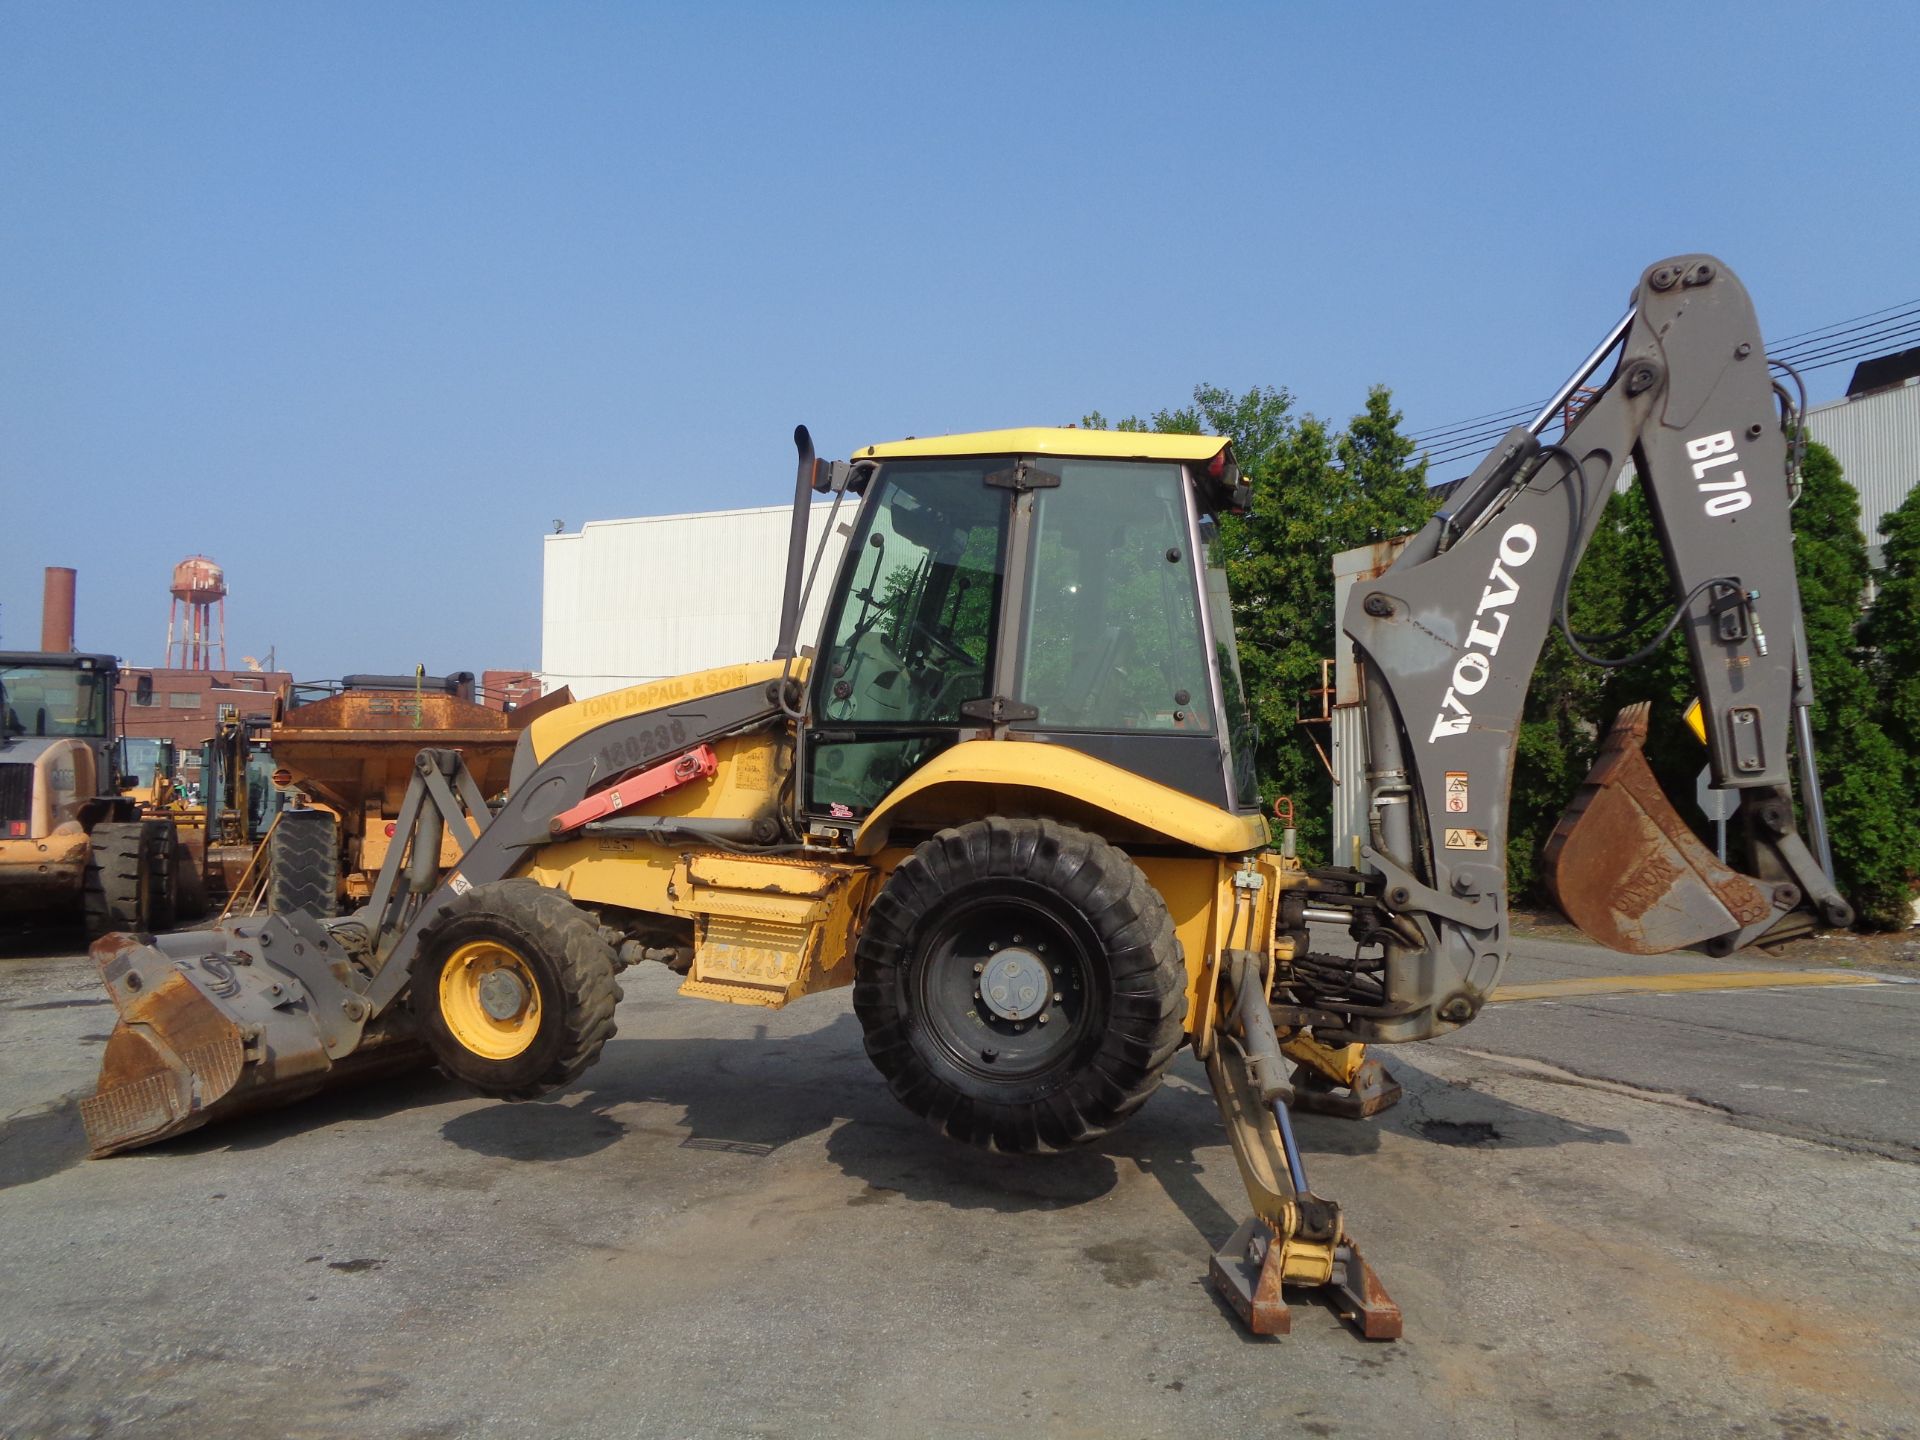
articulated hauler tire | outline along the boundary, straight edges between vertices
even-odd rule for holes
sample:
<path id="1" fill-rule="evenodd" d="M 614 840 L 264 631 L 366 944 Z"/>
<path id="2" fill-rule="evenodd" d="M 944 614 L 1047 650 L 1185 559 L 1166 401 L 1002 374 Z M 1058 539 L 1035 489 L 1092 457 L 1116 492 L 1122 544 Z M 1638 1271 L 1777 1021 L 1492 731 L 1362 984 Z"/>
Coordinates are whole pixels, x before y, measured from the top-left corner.
<path id="1" fill-rule="evenodd" d="M 271 914 L 288 914 L 299 910 L 320 917 L 333 917 L 338 910 L 339 858 L 335 818 L 328 810 L 282 810 L 273 827 L 269 843 L 267 911 Z"/>
<path id="2" fill-rule="evenodd" d="M 410 974 L 411 1004 L 423 1039 L 443 1071 L 484 1094 L 505 1099 L 532 1099 L 568 1084 L 592 1065 L 615 1030 L 614 1009 L 622 994 L 615 981 L 616 959 L 597 922 L 561 893 L 524 878 L 477 885 L 451 902 L 425 929 Z"/>
<path id="3" fill-rule="evenodd" d="M 1123 1121 L 1149 1099 L 1183 1040 L 1187 976 L 1170 916 L 1160 896 L 1126 854 L 1092 834 L 1053 820 L 989 818 L 940 832 L 899 865 L 875 900 L 857 948 L 854 1001 L 869 1055 L 901 1102 L 953 1139 L 1010 1153 L 1045 1153 L 1093 1140 Z"/>
<path id="4" fill-rule="evenodd" d="M 165 820 L 99 823 L 90 833 L 90 849 L 83 880 L 83 902 L 86 933 L 91 939 L 115 932 L 146 932 L 171 926 L 174 919 L 174 852 L 177 840 L 173 825 Z"/>

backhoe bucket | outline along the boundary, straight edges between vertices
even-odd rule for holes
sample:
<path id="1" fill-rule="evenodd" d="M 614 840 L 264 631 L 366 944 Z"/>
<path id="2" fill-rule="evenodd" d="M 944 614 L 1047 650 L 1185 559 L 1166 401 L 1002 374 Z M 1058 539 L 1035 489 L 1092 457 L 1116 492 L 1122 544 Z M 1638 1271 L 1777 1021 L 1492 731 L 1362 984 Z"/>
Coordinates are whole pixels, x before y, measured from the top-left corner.
<path id="1" fill-rule="evenodd" d="M 345 955 L 308 916 L 229 923 L 213 930 L 158 937 L 115 934 L 98 941 L 91 951 L 120 1016 L 107 1044 L 95 1094 L 79 1104 L 92 1155 L 97 1157 L 162 1141 L 214 1121 L 299 1100 L 335 1083 L 393 1073 L 426 1063 L 404 1020 L 365 1026 L 363 1005 L 313 970 L 345 965 Z M 295 968 L 281 968 L 269 955 L 286 955 Z"/>
<path id="2" fill-rule="evenodd" d="M 1547 882 L 1563 913 L 1591 939 L 1630 954 L 1658 954 L 1734 934 L 1769 917 L 1773 909 L 1766 891 L 1719 860 L 1674 810 L 1651 771 L 1642 750 L 1648 733 L 1649 706 L 1643 702 L 1621 710 L 1587 779 L 1556 826 L 1545 848 Z"/>

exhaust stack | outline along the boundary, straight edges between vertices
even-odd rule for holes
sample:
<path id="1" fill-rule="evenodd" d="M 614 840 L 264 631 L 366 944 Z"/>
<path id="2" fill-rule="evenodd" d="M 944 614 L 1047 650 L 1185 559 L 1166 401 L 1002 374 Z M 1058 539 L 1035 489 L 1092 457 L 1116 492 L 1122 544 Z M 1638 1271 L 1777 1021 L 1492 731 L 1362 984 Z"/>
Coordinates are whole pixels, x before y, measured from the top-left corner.
<path id="1" fill-rule="evenodd" d="M 40 649 L 47 652 L 70 653 L 76 650 L 75 633 L 77 571 L 73 568 L 50 566 L 44 572 L 42 633 Z"/>
<path id="2" fill-rule="evenodd" d="M 798 425 L 794 433 L 797 456 L 797 477 L 777 643 L 771 658 L 778 660 L 792 659 L 796 653 L 810 511 L 815 472 L 815 450 L 806 425 Z"/>

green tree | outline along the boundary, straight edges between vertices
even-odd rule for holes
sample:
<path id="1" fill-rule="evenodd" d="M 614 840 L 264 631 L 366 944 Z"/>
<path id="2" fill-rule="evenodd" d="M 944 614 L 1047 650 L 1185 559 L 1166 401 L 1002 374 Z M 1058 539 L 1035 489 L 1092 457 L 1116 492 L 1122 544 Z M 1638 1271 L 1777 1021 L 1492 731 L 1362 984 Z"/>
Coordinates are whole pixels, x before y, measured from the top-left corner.
<path id="1" fill-rule="evenodd" d="M 1858 498 L 1831 450 L 1812 442 L 1802 464 L 1802 492 L 1794 511 L 1795 553 L 1815 696 L 1813 724 L 1818 765 L 1824 787 L 1837 884 L 1858 909 L 1862 923 L 1877 928 L 1903 928 L 1907 921 L 1913 875 L 1920 870 L 1920 826 L 1912 817 L 1910 752 L 1903 755 L 1878 722 L 1890 709 L 1870 673 L 1861 633 L 1861 606 L 1871 575 Z"/>
<path id="2" fill-rule="evenodd" d="M 1331 782 L 1312 737 L 1300 721 L 1303 704 L 1320 685 L 1322 660 L 1334 654 L 1332 555 L 1344 549 L 1416 530 L 1435 509 L 1426 484 L 1426 471 L 1384 386 L 1371 389 L 1365 409 L 1337 431 L 1315 416 L 1295 413 L 1287 390 L 1255 386 L 1241 395 L 1214 385 L 1200 385 L 1190 405 L 1112 424 L 1096 411 L 1082 419 L 1090 427 L 1229 436 L 1253 495 L 1250 515 L 1221 518 L 1221 547 L 1233 597 L 1244 682 L 1260 734 L 1258 762 L 1263 800 L 1285 793 L 1294 797 L 1303 853 L 1324 860 L 1330 834 Z"/>
<path id="3" fill-rule="evenodd" d="M 1863 627 L 1862 637 L 1870 651 L 1869 672 L 1880 701 L 1880 719 L 1884 733 L 1906 759 L 1909 795 L 1920 785 L 1920 489 L 1913 490 L 1898 508 L 1884 516 L 1878 529 L 1883 539 L 1883 567 L 1875 577 L 1879 591 Z"/>
<path id="4" fill-rule="evenodd" d="M 1509 802 L 1507 855 L 1510 893 L 1545 899 L 1540 861 L 1553 826 L 1590 768 L 1609 717 L 1608 672 L 1578 659 L 1555 627 L 1550 630 L 1531 683 L 1516 738 L 1514 772 Z M 1635 629 L 1634 590 L 1647 552 L 1659 567 L 1658 552 L 1643 500 L 1634 491 L 1612 495 L 1597 531 L 1568 588 L 1568 623 L 1591 654 L 1631 649 Z"/>
<path id="5" fill-rule="evenodd" d="M 1802 492 L 1793 513 L 1795 563 L 1815 694 L 1812 720 L 1838 884 L 1868 926 L 1903 925 L 1909 878 L 1920 865 L 1920 828 L 1904 817 L 1904 786 L 1912 780 L 1909 764 L 1878 723 L 1886 705 L 1866 666 L 1859 632 L 1861 608 L 1870 572 L 1856 494 L 1831 452 L 1816 443 L 1808 446 L 1801 473 Z M 1647 746 L 1648 760 L 1677 809 L 1698 829 L 1705 829 L 1690 796 L 1704 753 L 1679 720 L 1696 692 L 1684 640 L 1677 632 L 1653 658 L 1609 675 L 1593 722 L 1603 730 L 1620 707 L 1643 699 L 1653 702 L 1653 721 Z M 1615 586 L 1630 608 L 1649 617 L 1646 629 L 1613 648 L 1631 649 L 1670 614 L 1674 599 L 1644 491 L 1638 485 L 1615 500 L 1619 551 L 1595 579 Z M 1763 598 L 1760 612 L 1776 645 L 1789 643 L 1784 619 L 1768 616 Z"/>

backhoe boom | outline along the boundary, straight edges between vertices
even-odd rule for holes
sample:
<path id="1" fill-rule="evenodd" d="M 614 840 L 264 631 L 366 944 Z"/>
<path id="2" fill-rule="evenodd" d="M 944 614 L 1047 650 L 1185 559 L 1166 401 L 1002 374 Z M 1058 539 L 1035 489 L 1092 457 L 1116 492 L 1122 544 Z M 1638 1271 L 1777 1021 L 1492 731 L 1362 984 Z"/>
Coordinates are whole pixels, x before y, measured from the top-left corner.
<path id="1" fill-rule="evenodd" d="M 1357 588 L 1343 621 L 1366 665 L 1371 834 L 1360 852 L 1361 889 L 1418 932 L 1380 929 L 1384 962 L 1363 1001 L 1297 986 L 1303 1002 L 1347 1014 L 1352 1037 L 1380 1041 L 1416 1040 L 1469 1022 L 1497 983 L 1508 945 L 1505 849 L 1516 737 L 1531 678 L 1550 626 L 1563 620 L 1569 581 L 1629 460 L 1647 487 L 1704 711 L 1714 784 L 1739 792 L 1752 873 L 1719 868 L 1651 785 L 1630 783 L 1644 766 L 1629 722 L 1549 846 L 1549 874 L 1571 918 L 1602 942 L 1647 954 L 1696 944 L 1727 951 L 1766 935 L 1803 908 L 1828 924 L 1848 923 L 1852 913 L 1795 827 L 1788 764 L 1797 710 L 1811 704 L 1792 551 L 1788 436 L 1751 305 L 1738 279 L 1717 259 L 1689 254 L 1650 267 L 1639 280 L 1632 309 L 1532 425 L 1512 431 L 1380 579 Z M 1554 443 L 1540 438 L 1560 408 L 1616 352 L 1615 370 Z"/>

